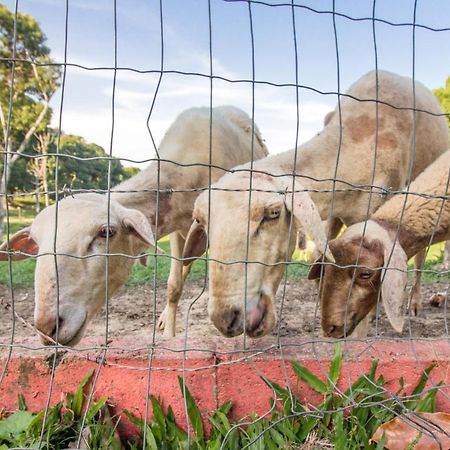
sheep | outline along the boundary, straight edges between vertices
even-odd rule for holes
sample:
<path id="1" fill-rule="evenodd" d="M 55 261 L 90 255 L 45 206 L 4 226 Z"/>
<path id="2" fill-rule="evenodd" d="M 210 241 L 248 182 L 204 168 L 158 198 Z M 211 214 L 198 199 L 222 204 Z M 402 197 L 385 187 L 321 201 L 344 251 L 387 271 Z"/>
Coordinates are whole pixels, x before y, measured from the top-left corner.
<path id="1" fill-rule="evenodd" d="M 447 151 L 422 172 L 409 186 L 407 196 L 400 194 L 395 195 L 380 207 L 367 222 L 362 222 L 349 226 L 340 237 L 328 243 L 337 265 L 315 264 L 310 268 L 309 279 L 318 278 L 323 271 L 321 294 L 321 320 L 325 336 L 339 338 L 353 334 L 362 337 L 367 335 L 367 315 L 377 304 L 378 296 L 381 295 L 383 306 L 390 323 L 397 332 L 401 332 L 404 324 L 405 297 L 404 292 L 407 279 L 407 260 L 433 243 L 450 239 L 450 189 L 449 185 L 450 165 L 450 151 Z"/>
<path id="2" fill-rule="evenodd" d="M 74 195 L 44 209 L 34 220 L 32 225 L 18 232 L 0 247 L 0 260 L 21 259 L 38 254 L 35 276 L 35 325 L 40 332 L 64 344 L 72 346 L 79 342 L 89 321 L 104 303 L 125 283 L 134 261 L 150 246 L 156 247 L 156 238 L 170 234 L 171 265 L 167 288 L 167 305 L 158 323 L 168 337 L 175 335 L 176 308 L 189 267 L 184 267 L 180 261 L 185 237 L 190 226 L 194 201 L 200 191 L 219 178 L 227 169 L 250 160 L 267 156 L 267 150 L 257 127 L 245 112 L 233 106 L 222 106 L 211 109 L 206 107 L 192 108 L 181 113 L 167 131 L 159 147 L 159 160 L 151 163 L 146 169 L 115 187 L 109 196 L 91 193 Z M 54 249 L 58 254 L 55 267 Z"/>
<path id="3" fill-rule="evenodd" d="M 202 193 L 195 202 L 192 225 L 187 237 L 183 254 L 187 264 L 200 255 L 209 243 L 209 316 L 216 327 L 224 336 L 231 337 L 245 332 L 252 337 L 260 337 L 270 332 L 276 322 L 274 297 L 286 265 L 292 255 L 297 230 L 302 227 L 309 233 L 323 254 L 326 246 L 315 212 L 328 221 L 328 238 L 334 238 L 343 224 L 350 225 L 364 220 L 384 202 L 388 190 L 401 188 L 448 148 L 448 132 L 445 118 L 434 95 L 419 82 L 385 71 L 372 71 L 360 78 L 343 97 L 333 113 L 327 116 L 323 130 L 296 150 L 270 156 L 251 165 L 247 164 L 236 168 L 213 185 L 210 193 Z"/>

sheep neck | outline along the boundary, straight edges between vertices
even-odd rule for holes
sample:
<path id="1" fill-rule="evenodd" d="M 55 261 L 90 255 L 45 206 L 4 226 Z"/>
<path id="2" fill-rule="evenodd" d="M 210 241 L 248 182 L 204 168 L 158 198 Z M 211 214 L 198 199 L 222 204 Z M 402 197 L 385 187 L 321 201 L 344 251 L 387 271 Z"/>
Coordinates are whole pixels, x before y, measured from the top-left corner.
<path id="1" fill-rule="evenodd" d="M 331 200 L 330 192 L 333 188 L 332 180 L 335 176 L 336 159 L 338 154 L 339 144 L 339 137 L 331 133 L 329 129 L 325 128 L 311 139 L 298 147 L 297 153 L 292 150 L 282 153 L 274 155 L 257 162 L 254 166 L 255 169 L 266 171 L 273 174 L 284 174 L 288 175 L 295 174 L 299 183 L 307 190 L 311 190 L 310 194 L 323 219 L 326 219 L 328 214 Z M 324 192 L 312 192 L 316 190 Z"/>
<path id="2" fill-rule="evenodd" d="M 194 188 L 195 179 L 188 175 L 189 168 L 181 167 L 169 162 L 152 162 L 146 169 L 115 187 L 113 193 L 114 199 L 127 208 L 136 209 L 142 212 L 150 222 L 154 231 L 158 221 L 156 233 L 158 238 L 162 237 L 181 228 L 180 224 L 186 223 L 185 229 L 189 227 L 191 220 L 191 212 L 195 198 L 199 193 L 195 191 L 187 192 Z M 157 209 L 159 213 L 156 215 Z"/>

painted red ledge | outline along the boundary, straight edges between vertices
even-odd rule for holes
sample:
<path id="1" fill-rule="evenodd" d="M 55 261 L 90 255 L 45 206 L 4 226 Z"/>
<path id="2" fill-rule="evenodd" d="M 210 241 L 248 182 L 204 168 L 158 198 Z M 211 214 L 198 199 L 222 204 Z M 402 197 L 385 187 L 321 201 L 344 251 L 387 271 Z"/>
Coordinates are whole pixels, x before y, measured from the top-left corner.
<path id="1" fill-rule="evenodd" d="M 184 373 L 188 387 L 205 415 L 227 400 L 233 400 L 232 418 L 239 419 L 251 413 L 266 414 L 269 410 L 269 401 L 273 394 L 262 380 L 261 375 L 284 386 L 289 385 L 302 401 L 313 404 L 320 402 L 321 397 L 295 378 L 290 364 L 290 360 L 298 360 L 321 378 L 325 379 L 335 342 L 316 343 L 297 339 L 283 339 L 281 352 L 275 340 L 270 338 L 249 342 L 244 353 L 241 339 L 231 340 L 212 338 L 208 341 L 191 339 L 187 343 L 182 339 L 158 342 L 152 353 L 144 346 L 138 348 L 135 341 L 113 341 L 106 353 L 106 364 L 101 368 L 95 388 L 95 397 L 107 396 L 119 412 L 124 407 L 138 415 L 144 416 L 147 392 L 161 399 L 165 408 L 171 405 L 181 426 L 187 428 L 184 403 L 178 384 L 178 377 Z M 420 341 L 387 341 L 376 340 L 367 342 L 343 342 L 344 362 L 339 388 L 344 389 L 359 376 L 368 372 L 375 357 L 379 360 L 378 373 L 383 375 L 387 382 L 386 387 L 395 392 L 399 386 L 399 378 L 403 378 L 407 388 L 415 385 L 426 367 L 433 363 L 437 366 L 432 372 L 429 383 L 444 382 L 438 396 L 439 411 L 450 411 L 450 343 L 446 340 Z M 0 364 L 5 370 L 0 386 L 0 407 L 7 410 L 15 410 L 17 406 L 17 394 L 23 394 L 31 411 L 45 407 L 50 392 L 52 350 L 38 348 L 36 341 L 21 341 L 22 347 L 15 346 L 8 362 L 8 346 L 1 346 Z M 88 370 L 98 368 L 103 352 L 98 348 L 100 343 L 86 341 L 83 347 L 67 353 L 56 367 L 51 392 L 51 404 L 58 402 L 65 392 L 73 392 Z M 125 426 L 124 433 L 129 434 L 132 429 Z"/>

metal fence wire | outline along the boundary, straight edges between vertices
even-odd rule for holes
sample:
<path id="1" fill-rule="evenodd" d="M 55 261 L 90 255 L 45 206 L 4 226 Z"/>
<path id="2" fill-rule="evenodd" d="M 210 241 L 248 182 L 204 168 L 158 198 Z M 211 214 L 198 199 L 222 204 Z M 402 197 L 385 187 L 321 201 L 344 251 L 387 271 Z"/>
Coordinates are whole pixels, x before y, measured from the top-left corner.
<path id="1" fill-rule="evenodd" d="M 3 169 L 19 154 L 21 162 L 54 160 L 51 187 L 26 190 L 8 188 L 5 169 L 1 195 L 5 212 L 1 294 L 2 320 L 0 389 L 8 410 L 8 377 L 15 377 L 16 359 L 39 358 L 48 364 L 44 422 L 57 392 L 65 389 L 56 378 L 64 359 L 87 362 L 96 369 L 88 394 L 88 407 L 106 382 L 138 373 L 143 387 L 136 409 L 144 421 L 144 445 L 151 415 L 151 395 L 160 395 L 161 377 L 179 375 L 183 382 L 184 416 L 177 418 L 190 437 L 188 448 L 195 448 L 186 392 L 195 374 L 203 374 L 204 391 L 215 389 L 218 383 L 242 383 L 242 391 L 256 378 L 270 381 L 273 372 L 292 397 L 305 395 L 292 378 L 291 360 L 301 355 L 341 398 L 348 395 L 348 405 L 323 411 L 311 405 L 300 411 L 293 406 L 285 420 L 348 411 L 358 403 L 345 386 L 352 386 L 356 373 L 367 373 L 368 361 L 379 356 L 381 365 L 397 358 L 399 371 L 384 375 L 393 386 L 402 374 L 401 365 L 428 379 L 424 395 L 438 391 L 439 405 L 450 406 L 448 379 L 437 379 L 426 370 L 433 361 L 448 369 L 448 316 L 449 268 L 440 262 L 449 228 L 449 158 L 442 157 L 426 179 L 436 183 L 409 183 L 448 148 L 448 123 L 444 149 L 427 148 L 437 144 L 440 123 L 450 115 L 422 102 L 422 88 L 415 83 L 435 66 L 438 73 L 450 42 L 450 22 L 443 26 L 435 15 L 438 7 L 427 2 L 405 1 L 401 6 L 379 0 L 351 3 L 343 1 L 285 2 L 235 0 L 191 2 L 152 1 L 121 6 L 116 0 L 90 5 L 74 0 L 54 7 L 58 19 L 60 48 L 53 62 L 36 59 L 19 50 L 19 16 L 30 5 L 17 1 L 6 2 L 14 17 L 12 54 L 2 53 L 1 63 L 11 74 L 0 81 L 8 90 L 8 105 L 2 93 Z M 53 150 L 40 154 L 10 145 L 15 125 L 17 83 L 21 71 L 55 66 L 60 70 L 60 86 L 51 102 L 55 137 Z M 220 156 L 219 139 L 236 139 L 215 126 L 216 105 L 235 104 L 247 112 L 248 159 L 231 164 L 229 155 Z M 86 157 L 64 151 L 65 126 L 70 128 L 76 113 L 80 123 L 94 121 L 108 129 L 108 145 L 104 154 Z M 185 108 L 203 105 L 208 126 L 191 131 L 192 146 L 184 141 L 168 150 L 158 144 L 171 121 Z M 406 397 L 385 386 L 372 404 L 382 405 L 393 399 L 411 426 L 432 438 L 449 432 L 411 409 L 414 393 Z M 94 189 L 61 183 L 61 168 L 67 160 L 79 165 L 107 161 L 106 179 Z M 38 247 L 13 248 L 15 233 L 35 220 L 17 219 L 18 203 L 49 194 L 50 205 L 41 211 L 30 232 Z M 80 32 L 83 15 L 87 23 L 100 17 L 99 37 L 104 27 L 109 34 L 108 56 L 92 64 L 88 38 Z M 309 197 L 326 208 L 320 214 L 334 231 L 321 242 L 318 222 L 297 221 L 295 212 Z M 408 77 L 409 101 L 387 102 L 383 82 L 385 68 Z M 264 422 L 279 405 L 266 403 L 255 419 L 249 397 L 242 426 L 263 422 L 261 432 L 242 448 L 255 448 L 275 424 L 265 427 Z M 113 172 L 117 161 L 140 168 L 134 180 L 115 187 Z M 341 342 L 343 361 L 339 384 L 329 376 L 329 360 L 336 342 Z M 384 286 L 394 290 L 407 274 L 409 283 L 400 306 L 386 304 Z M 353 235 L 355 259 L 347 259 L 342 230 L 362 221 L 360 233 Z M 348 87 L 373 70 L 371 96 L 362 98 Z M 409 258 L 422 249 L 427 256 L 420 266 L 394 266 L 400 250 Z M 99 86 L 91 80 L 102 80 L 102 123 L 88 110 Z M 351 333 L 356 322 L 367 319 L 367 299 L 375 299 L 373 315 L 366 334 Z M 415 304 L 411 285 L 416 274 L 422 274 L 422 306 Z M 176 326 L 169 318 L 177 304 L 165 305 L 167 295 L 180 296 Z M 238 385 L 215 397 L 217 406 L 232 392 L 246 400 Z M 397 213 L 373 213 L 383 203 L 394 200 Z M 397 186 L 383 183 L 388 170 L 402 174 Z M 125 121 L 123 101 L 136 102 L 136 113 Z M 196 151 L 206 138 L 207 155 L 200 161 L 188 153 Z M 352 132 L 354 148 L 366 146 L 366 154 L 354 150 L 350 166 L 347 149 Z M 203 237 L 190 254 L 183 245 L 197 233 Z M 348 108 L 372 114 L 350 123 Z M 344 317 L 333 324 L 324 322 L 325 310 Z M 121 219 L 119 206 L 144 214 Z M 424 122 L 438 124 L 428 136 L 421 136 Z M 329 144 L 329 153 L 308 143 L 315 139 Z M 423 222 L 428 227 L 423 235 L 407 234 Z M 223 368 L 238 375 L 219 381 L 218 374 Z M 217 448 L 229 448 L 233 426 Z M 321 116 L 317 129 L 312 129 L 308 115 Z M 390 124 L 409 128 L 408 140 Z M 142 158 L 123 146 L 147 149 Z M 403 331 L 395 331 L 392 325 L 404 315 Z M 37 261 L 35 290 L 28 278 Z M 186 49 L 197 40 L 201 42 L 199 54 Z M 235 140 L 222 146 L 227 152 L 242 144 Z M 323 308 L 330 300 L 343 302 L 333 310 Z M 89 198 L 88 205 L 77 206 L 85 194 L 102 196 Z M 315 266 L 319 271 L 316 281 L 306 279 Z M 384 252 L 376 264 L 371 261 L 384 243 Z M 44 428 L 35 448 L 45 448 Z M 75 447 L 87 448 L 81 431 Z M 162 335 L 160 317 L 164 309 L 166 332 Z M 36 14 L 44 31 L 50 21 Z M 439 301 L 438 309 L 428 302 L 433 293 Z M 133 83 L 146 88 L 145 93 L 129 88 Z M 147 34 L 135 37 L 145 21 Z M 269 158 L 258 161 L 267 144 Z M 137 48 L 125 48 L 130 35 Z M 152 237 L 165 252 L 150 246 Z M 324 130 L 334 125 L 333 140 Z M 101 305 L 87 304 L 100 295 Z M 19 381 L 16 394 L 29 382 Z M 69 321 L 79 321 L 73 333 Z M 177 336 L 168 339 L 172 325 Z M 357 133 L 367 134 L 366 145 Z M 201 172 L 201 183 L 191 178 Z M 97 210 L 103 225 L 98 229 Z M 129 15 L 136 27 L 130 30 Z"/>

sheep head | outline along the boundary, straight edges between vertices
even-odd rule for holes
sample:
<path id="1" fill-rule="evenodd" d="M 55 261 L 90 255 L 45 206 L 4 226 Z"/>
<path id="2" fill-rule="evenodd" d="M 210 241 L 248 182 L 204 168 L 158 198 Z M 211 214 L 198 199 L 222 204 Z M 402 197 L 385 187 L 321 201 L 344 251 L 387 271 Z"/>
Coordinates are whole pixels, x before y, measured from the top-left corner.
<path id="1" fill-rule="evenodd" d="M 83 194 L 63 199 L 56 205 L 49 206 L 37 215 L 31 226 L 19 231 L 0 247 L 0 260 L 5 261 L 9 258 L 16 260 L 38 255 L 35 274 L 35 310 L 34 314 L 35 326 L 40 332 L 65 345 L 76 345 L 84 334 L 88 321 L 95 315 L 107 298 L 113 295 L 126 280 L 134 260 L 131 256 L 138 256 L 142 250 L 149 246 L 156 246 L 151 228 L 145 216 L 137 210 L 124 207 L 112 199 L 108 205 L 107 197 L 97 194 Z M 43 343 L 49 343 L 48 339 L 42 338 Z"/>
<path id="2" fill-rule="evenodd" d="M 251 193 L 249 172 L 237 172 L 224 177 L 212 187 L 211 191 L 202 193 L 196 200 L 193 216 L 195 220 L 186 239 L 183 258 L 197 258 L 209 245 L 209 315 L 215 326 L 228 338 L 245 332 L 251 337 L 259 337 L 267 334 L 273 329 L 277 318 L 274 297 L 287 263 L 293 253 L 297 231 L 303 228 L 315 241 L 322 251 L 326 252 L 326 237 L 319 214 L 308 193 L 303 190 L 298 180 L 295 184 L 295 194 L 292 194 L 292 177 L 275 177 L 261 173 L 253 173 Z M 333 257 L 327 249 L 327 256 Z M 193 259 L 189 259 L 184 262 L 189 263 Z"/>
<path id="3" fill-rule="evenodd" d="M 374 221 L 359 223 L 351 226 L 337 239 L 330 241 L 329 245 L 337 264 L 323 263 L 323 257 L 310 268 L 309 279 L 318 279 L 322 273 L 321 290 L 321 316 L 322 328 L 325 336 L 340 338 L 351 335 L 357 325 L 369 312 L 376 304 L 380 295 L 388 318 L 395 330 L 401 332 L 403 327 L 404 317 L 403 309 L 404 305 L 404 291 L 407 279 L 407 256 L 398 242 L 394 243 L 388 232 Z"/>

